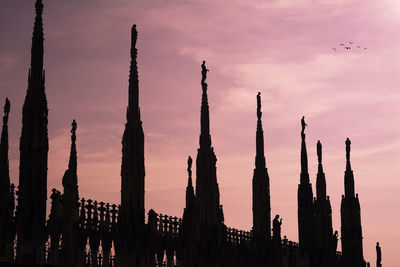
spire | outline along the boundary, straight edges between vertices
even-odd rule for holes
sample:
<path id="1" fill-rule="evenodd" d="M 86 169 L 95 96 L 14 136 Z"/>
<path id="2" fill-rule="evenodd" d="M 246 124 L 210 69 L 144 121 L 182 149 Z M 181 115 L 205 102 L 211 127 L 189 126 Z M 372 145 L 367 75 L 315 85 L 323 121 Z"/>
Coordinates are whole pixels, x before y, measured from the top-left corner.
<path id="1" fill-rule="evenodd" d="M 74 119 L 71 125 L 72 126 L 71 133 L 71 146 L 69 163 L 68 167 L 75 175 L 77 171 L 77 160 L 76 141 L 76 134 L 77 124 L 75 120 Z"/>
<path id="2" fill-rule="evenodd" d="M 120 266 L 131 266 L 141 260 L 138 259 L 144 256 L 139 253 L 133 254 L 134 247 L 141 247 L 144 240 L 145 207 L 144 203 L 145 199 L 145 176 L 144 153 L 144 135 L 142 125 L 140 118 L 139 97 L 139 86 L 137 60 L 137 48 L 136 50 L 137 34 L 136 25 L 133 25 L 131 32 L 131 46 L 130 53 L 131 59 L 129 77 L 129 95 L 127 111 L 127 120 L 122 140 L 121 186 L 121 203 L 119 217 L 119 225 L 122 235 L 120 238 L 121 245 L 120 260 Z"/>
<path id="3" fill-rule="evenodd" d="M 316 186 L 317 194 L 317 199 L 324 200 L 326 199 L 326 182 L 325 175 L 323 171 L 322 160 L 322 145 L 318 139 L 317 146 L 318 166 L 318 170 Z"/>
<path id="4" fill-rule="evenodd" d="M 28 88 L 22 112 L 22 128 L 20 142 L 20 153 L 18 207 L 18 221 L 20 222 L 17 227 L 18 242 L 17 247 L 17 262 L 28 264 L 44 264 L 44 259 L 46 211 L 47 189 L 48 145 L 48 113 L 47 102 L 45 92 L 45 82 L 43 66 L 43 55 L 44 51 L 43 44 L 43 24 L 42 19 L 43 5 L 41 0 L 37 0 L 35 5 L 36 9 L 36 15 L 32 40 L 31 59 L 31 64 L 28 81 Z"/>
<path id="5" fill-rule="evenodd" d="M 258 92 L 257 97 L 257 123 L 256 144 L 256 168 L 258 164 L 260 168 L 261 167 L 265 167 L 264 144 L 264 140 L 262 124 L 261 117 L 262 117 L 261 106 L 261 94 L 262 93 Z"/>
<path id="6" fill-rule="evenodd" d="M 36 13 L 33 35 L 32 39 L 31 56 L 31 61 L 30 78 L 34 81 L 41 81 L 44 75 L 43 70 L 43 55 L 44 49 L 43 42 L 44 40 L 42 16 L 43 10 L 43 5 L 42 0 L 37 0 L 35 5 Z"/>
<path id="7" fill-rule="evenodd" d="M 201 114 L 201 124 L 200 145 L 197 156 L 196 163 L 196 199 L 199 210 L 199 220 L 201 225 L 211 226 L 214 225 L 221 225 L 224 219 L 223 218 L 222 206 L 220 204 L 220 198 L 216 172 L 216 163 L 217 159 L 211 145 L 211 139 L 209 125 L 209 109 L 207 97 L 207 83 L 205 82 L 208 70 L 205 65 L 205 61 L 204 60 L 201 66 L 202 70 L 202 76 L 201 83 L 203 94 L 202 93 Z"/>
<path id="8" fill-rule="evenodd" d="M 361 219 L 361 212 L 358 194 L 355 195 L 354 175 L 350 163 L 350 148 L 351 142 L 348 137 L 345 142 L 346 146 L 346 168 L 344 176 L 344 182 L 345 192 L 344 197 L 342 194 L 341 207 L 341 240 L 343 264 L 346 266 L 365 266 L 365 262 L 363 256 L 362 232 Z"/>
<path id="9" fill-rule="evenodd" d="M 194 190 L 192 180 L 192 169 L 191 171 L 192 165 L 192 159 L 189 155 L 187 163 L 188 165 L 187 172 L 188 170 L 188 184 L 186 190 L 186 208 L 188 208 L 191 206 L 194 199 Z"/>
<path id="10" fill-rule="evenodd" d="M 349 138 L 347 138 L 345 143 L 346 145 L 346 162 L 345 181 L 345 197 L 355 198 L 354 180 L 354 177 L 353 172 L 351 168 L 350 157 L 350 149 L 351 142 Z"/>
<path id="11" fill-rule="evenodd" d="M 261 119 L 262 115 L 261 108 L 261 95 L 259 91 L 257 95 L 257 121 L 256 144 L 256 148 L 255 167 L 253 177 L 252 186 L 253 194 L 252 198 L 253 212 L 253 229 L 254 237 L 258 239 L 267 240 L 270 238 L 271 234 L 270 200 L 269 179 L 265 161 L 264 148 L 264 138 Z"/>
<path id="12" fill-rule="evenodd" d="M 301 183 L 309 183 L 308 168 L 308 161 L 307 152 L 306 148 L 305 135 L 304 131 L 306 126 L 308 126 L 305 122 L 304 117 L 304 115 L 301 120 L 302 130 L 301 135 L 302 139 L 301 146 Z"/>
<path id="13" fill-rule="evenodd" d="M 300 247 L 308 249 L 313 245 L 313 224 L 314 220 L 313 201 L 313 194 L 308 171 L 308 163 L 306 146 L 305 139 L 305 127 L 308 126 L 305 122 L 304 115 L 301 120 L 302 131 L 301 132 L 301 164 L 300 183 L 298 187 L 298 225 L 299 243 Z"/>
<path id="14" fill-rule="evenodd" d="M 132 27 L 131 32 L 131 48 L 130 52 L 131 60 L 130 64 L 129 85 L 129 94 L 128 113 L 129 113 L 136 117 L 138 115 L 140 119 L 139 100 L 139 83 L 138 78 L 137 55 L 137 48 L 136 50 L 137 34 L 138 34 L 135 23 Z"/>
<path id="15" fill-rule="evenodd" d="M 0 193 L 4 191 L 4 192 L 8 192 L 10 189 L 9 167 L 8 152 L 9 147 L 8 140 L 8 118 L 10 110 L 10 102 L 7 97 L 6 99 L 4 109 L 3 124 L 1 136 L 0 147 Z"/>
<path id="16" fill-rule="evenodd" d="M 201 82 L 202 88 L 202 93 L 201 114 L 201 128 L 200 143 L 200 147 L 203 148 L 210 148 L 211 146 L 210 126 L 209 115 L 209 109 L 207 93 L 207 89 L 208 85 L 205 81 L 207 77 L 207 72 L 210 71 L 206 68 L 204 60 L 201 66 L 202 68 L 202 78 Z"/>

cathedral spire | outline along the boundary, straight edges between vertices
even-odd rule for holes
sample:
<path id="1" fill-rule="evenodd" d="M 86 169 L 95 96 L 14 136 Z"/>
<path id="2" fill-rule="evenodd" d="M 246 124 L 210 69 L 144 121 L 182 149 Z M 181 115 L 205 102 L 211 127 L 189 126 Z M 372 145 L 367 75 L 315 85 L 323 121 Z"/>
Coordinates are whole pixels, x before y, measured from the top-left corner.
<path id="1" fill-rule="evenodd" d="M 209 107 L 208 102 L 207 89 L 208 85 L 205 81 L 207 77 L 207 72 L 210 71 L 206 68 L 204 60 L 201 66 L 202 68 L 202 78 L 201 82 L 202 88 L 202 93 L 201 114 L 201 126 L 200 143 L 200 147 L 205 148 L 210 148 L 211 146 L 210 126 L 209 115 Z"/>
<path id="2" fill-rule="evenodd" d="M 74 119 L 71 125 L 72 126 L 71 133 L 71 143 L 70 156 L 68 168 L 74 172 L 76 175 L 77 169 L 77 160 L 76 141 L 76 134 L 77 124 L 75 120 Z"/>
<path id="3" fill-rule="evenodd" d="M 259 165 L 259 167 L 265 167 L 264 143 L 264 138 L 262 125 L 261 116 L 262 118 L 261 105 L 261 94 L 260 91 L 257 95 L 257 123 L 256 144 L 256 166 Z"/>
<path id="4" fill-rule="evenodd" d="M 223 222 L 223 217 L 222 206 L 220 206 L 220 197 L 216 171 L 216 162 L 217 160 L 213 149 L 211 146 L 211 141 L 209 125 L 209 109 L 207 97 L 207 83 L 205 82 L 208 70 L 205 65 L 205 61 L 204 60 L 201 66 L 202 70 L 202 76 L 201 83 L 203 94 L 202 93 L 201 114 L 201 124 L 200 145 L 197 156 L 196 163 L 196 199 L 198 204 L 200 219 L 200 224 L 208 226 L 219 225 Z"/>
<path id="5" fill-rule="evenodd" d="M 36 13 L 33 35 L 32 37 L 31 58 L 30 78 L 34 81 L 40 82 L 42 79 L 44 74 L 43 69 L 43 58 L 44 46 L 43 44 L 44 40 L 42 16 L 43 10 L 43 5 L 42 0 L 37 0 L 35 5 Z"/>
<path id="6" fill-rule="evenodd" d="M 316 185 L 316 189 L 317 199 L 325 200 L 326 198 L 326 182 L 325 175 L 323 171 L 322 160 L 322 145 L 318 139 L 317 146 L 318 166 L 318 171 Z"/>
<path id="7" fill-rule="evenodd" d="M 44 82 L 45 84 L 43 65 L 43 26 L 42 19 L 43 5 L 41 0 L 37 0 L 35 5 L 36 9 L 36 16 L 32 40 L 31 59 L 31 65 L 28 82 L 28 88 L 22 112 L 22 128 L 20 142 L 20 153 L 18 207 L 18 217 L 17 236 L 18 240 L 17 249 L 17 262 L 28 264 L 44 264 L 44 258 L 46 210 L 47 190 L 48 139 L 48 132 L 47 128 L 48 120 L 48 110 Z"/>
<path id="8" fill-rule="evenodd" d="M 257 121 L 256 144 L 256 149 L 255 166 L 252 183 L 253 197 L 252 195 L 253 201 L 252 203 L 253 207 L 253 232 L 255 237 L 265 240 L 270 239 L 271 233 L 270 203 L 269 178 L 265 162 L 264 147 L 264 137 L 261 119 L 262 115 L 261 108 L 261 95 L 259 91 L 257 95 Z"/>
<path id="9" fill-rule="evenodd" d="M 309 183 L 308 167 L 308 161 L 306 145 L 305 139 L 305 135 L 304 131 L 306 126 L 308 126 L 305 122 L 304 117 L 304 115 L 301 120 L 302 129 L 301 136 L 302 140 L 301 145 L 301 183 L 303 183 L 305 184 Z"/>
<path id="10" fill-rule="evenodd" d="M 345 197 L 350 198 L 354 198 L 355 196 L 354 181 L 354 177 L 353 172 L 351 168 L 350 157 L 350 149 L 351 142 L 349 138 L 347 138 L 345 143 L 346 145 L 346 162 L 345 181 Z"/>
<path id="11" fill-rule="evenodd" d="M 301 164 L 300 183 L 298 187 L 298 225 L 299 243 L 300 247 L 308 249 L 313 245 L 313 213 L 313 194 L 308 171 L 308 163 L 306 146 L 305 137 L 305 127 L 308 126 L 305 122 L 304 115 L 301 120 L 302 131 L 301 132 Z"/>
<path id="12" fill-rule="evenodd" d="M 61 266 L 74 266 L 78 265 L 78 252 L 79 254 L 77 235 L 78 237 L 79 205 L 78 180 L 77 177 L 77 162 L 76 139 L 76 133 L 77 125 L 75 120 L 73 119 L 71 133 L 71 145 L 68 169 L 66 170 L 62 179 L 62 183 L 64 190 L 62 201 L 62 211 L 63 221 L 62 230 L 63 242 L 61 254 Z"/>
<path id="13" fill-rule="evenodd" d="M 342 197 L 341 206 L 341 237 L 342 253 L 344 266 L 365 266 L 365 262 L 363 257 L 363 253 L 361 217 L 361 212 L 358 194 L 355 196 L 354 177 L 350 162 L 350 148 L 351 142 L 348 137 L 345 142 L 346 146 L 346 168 L 344 178 L 345 193 Z"/>
<path id="14" fill-rule="evenodd" d="M 132 266 L 143 261 L 143 253 L 138 252 L 133 254 L 134 247 L 143 247 L 144 238 L 143 234 L 144 230 L 145 217 L 145 207 L 144 203 L 145 199 L 145 177 L 144 154 L 144 134 L 140 117 L 139 98 L 139 86 L 137 62 L 137 51 L 136 47 L 137 35 L 136 25 L 133 25 L 131 32 L 131 46 L 130 53 L 131 59 L 129 75 L 129 96 L 127 112 L 127 120 L 122 140 L 121 186 L 121 204 L 119 216 L 121 247 L 122 247 L 120 264 L 122 267 L 127 266 Z"/>
<path id="15" fill-rule="evenodd" d="M 139 99 L 139 82 L 138 78 L 137 55 L 137 48 L 136 50 L 137 35 L 138 33 L 136 29 L 136 25 L 133 25 L 131 29 L 131 48 L 130 53 L 131 59 L 130 63 L 129 84 L 129 95 L 128 112 L 130 116 L 138 116 L 140 120 Z"/>

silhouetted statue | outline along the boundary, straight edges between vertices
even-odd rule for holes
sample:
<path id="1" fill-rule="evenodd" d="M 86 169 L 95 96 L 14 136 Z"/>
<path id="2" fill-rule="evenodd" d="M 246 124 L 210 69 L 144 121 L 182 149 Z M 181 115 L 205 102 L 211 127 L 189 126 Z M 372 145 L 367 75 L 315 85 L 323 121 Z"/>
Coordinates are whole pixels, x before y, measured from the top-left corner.
<path id="1" fill-rule="evenodd" d="M 305 128 L 307 126 L 308 126 L 305 122 L 305 117 L 303 116 L 301 120 L 302 132 L 301 132 L 303 136 Z"/>
<path id="2" fill-rule="evenodd" d="M 280 239 L 281 237 L 281 229 L 282 219 L 279 220 L 279 215 L 277 214 L 274 219 L 273 222 L 273 234 L 274 238 Z"/>
<path id="3" fill-rule="evenodd" d="M 346 160 L 349 161 L 350 161 L 350 148 L 351 142 L 349 138 L 347 138 L 345 143 L 346 145 Z"/>
<path id="4" fill-rule="evenodd" d="M 188 160 L 187 162 L 188 166 L 187 170 L 191 172 L 192 164 L 193 161 L 191 157 L 189 155 Z"/>
<path id="5" fill-rule="evenodd" d="M 377 267 L 381 267 L 382 266 L 381 261 L 382 260 L 381 255 L 381 247 L 379 246 L 379 242 L 377 242 L 376 246 L 376 250 L 377 256 L 376 265 Z"/>
<path id="6" fill-rule="evenodd" d="M 203 84 L 205 81 L 207 77 L 207 72 L 210 71 L 206 68 L 205 63 L 205 62 L 204 60 L 201 66 L 202 70 L 201 74 L 202 72 L 202 78 L 201 83 Z"/>
<path id="7" fill-rule="evenodd" d="M 10 102 L 8 98 L 6 98 L 5 107 L 4 105 L 4 110 L 5 116 L 9 116 L 8 115 L 10 111 Z"/>
<path id="8" fill-rule="evenodd" d="M 136 46 L 137 36 L 136 24 L 134 24 L 132 28 L 131 46 L 133 48 L 137 47 Z"/>
<path id="9" fill-rule="evenodd" d="M 321 165 L 322 161 L 322 146 L 319 140 L 318 139 L 317 145 L 317 149 L 318 163 L 320 163 Z"/>

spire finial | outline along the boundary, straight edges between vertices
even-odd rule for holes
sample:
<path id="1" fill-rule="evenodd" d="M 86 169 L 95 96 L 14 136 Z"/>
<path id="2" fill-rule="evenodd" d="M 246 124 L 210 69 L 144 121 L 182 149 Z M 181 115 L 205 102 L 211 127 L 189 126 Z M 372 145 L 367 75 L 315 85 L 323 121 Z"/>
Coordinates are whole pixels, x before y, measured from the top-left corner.
<path id="1" fill-rule="evenodd" d="M 71 138 L 72 142 L 75 142 L 76 140 L 76 134 L 77 124 L 75 120 L 76 119 L 74 119 L 71 125 L 72 126 L 71 133 L 72 134 Z"/>
<path id="2" fill-rule="evenodd" d="M 258 92 L 257 97 L 257 116 L 258 120 L 261 120 L 262 113 L 261 110 L 261 94 L 262 93 Z"/>
<path id="3" fill-rule="evenodd" d="M 206 76 L 207 72 L 210 71 L 206 68 L 205 64 L 205 60 L 201 65 L 202 71 L 201 70 L 202 76 L 201 84 L 203 93 L 202 92 L 201 114 L 201 128 L 200 143 L 200 147 L 211 147 L 210 125 L 209 116 L 209 110 L 207 92 L 207 84 L 205 81 L 207 77 Z"/>
<path id="4" fill-rule="evenodd" d="M 346 168 L 347 170 L 351 170 L 350 158 L 350 154 L 351 146 L 350 148 L 351 142 L 349 138 L 347 138 L 345 143 L 346 145 Z"/>
<path id="5" fill-rule="evenodd" d="M 76 134 L 77 124 L 75 120 L 74 119 L 71 125 L 72 126 L 71 133 L 71 145 L 70 158 L 68 168 L 73 171 L 76 172 L 77 166 L 77 160 L 76 143 Z"/>
<path id="6" fill-rule="evenodd" d="M 10 111 L 10 102 L 8 98 L 6 98 L 4 109 L 4 113 L 5 117 L 7 117 L 8 119 L 8 115 Z"/>
<path id="7" fill-rule="evenodd" d="M 36 12 L 41 13 L 43 10 L 43 5 L 42 0 L 37 0 L 35 4 Z"/>
<path id="8" fill-rule="evenodd" d="M 131 32 L 131 48 L 135 48 L 136 47 L 137 35 L 138 33 L 136 29 L 136 25 L 135 23 L 132 27 Z"/>
<path id="9" fill-rule="evenodd" d="M 193 161 L 191 157 L 192 156 L 188 156 L 188 161 L 187 162 L 188 166 L 187 171 L 191 174 L 192 163 Z"/>
<path id="10" fill-rule="evenodd" d="M 301 135 L 303 140 L 305 140 L 305 135 L 304 130 L 305 132 L 305 127 L 308 126 L 305 122 L 305 118 L 306 117 L 302 116 L 301 123 L 302 128 Z"/>
<path id="11" fill-rule="evenodd" d="M 320 141 L 321 140 L 318 140 L 317 145 L 317 149 L 318 163 L 321 164 L 322 162 L 322 145 Z"/>
<path id="12" fill-rule="evenodd" d="M 207 88 L 207 83 L 206 85 L 205 81 L 207 77 L 207 72 L 210 71 L 206 68 L 205 63 L 207 61 L 203 61 L 202 65 L 201 66 L 202 70 L 201 74 L 202 72 L 202 77 L 201 84 L 204 85 L 205 83 L 205 89 L 203 86 L 203 90 L 206 90 Z"/>

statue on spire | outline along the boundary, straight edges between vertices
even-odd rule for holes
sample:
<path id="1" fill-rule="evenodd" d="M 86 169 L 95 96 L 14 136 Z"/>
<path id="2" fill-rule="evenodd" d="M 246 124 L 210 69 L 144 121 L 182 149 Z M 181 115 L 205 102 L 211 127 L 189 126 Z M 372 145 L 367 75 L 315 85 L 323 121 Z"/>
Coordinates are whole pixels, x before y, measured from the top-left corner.
<path id="1" fill-rule="evenodd" d="M 210 71 L 206 68 L 205 63 L 205 62 L 204 60 L 201 66 L 202 70 L 201 74 L 202 72 L 202 78 L 201 83 L 204 84 L 205 84 L 205 81 L 207 77 L 207 72 Z"/>
<path id="2" fill-rule="evenodd" d="M 136 47 L 137 35 L 136 25 L 135 23 L 132 27 L 132 34 L 131 43 L 131 47 L 134 47 L 132 48 Z"/>
<path id="3" fill-rule="evenodd" d="M 77 124 L 75 120 L 74 119 L 71 125 L 72 127 L 71 131 L 72 137 L 71 135 L 71 139 L 74 143 L 76 140 L 76 134 Z"/>
<path id="4" fill-rule="evenodd" d="M 321 164 L 322 162 L 322 143 L 321 145 L 320 140 L 318 140 L 317 145 L 317 149 L 318 163 Z"/>
<path id="5" fill-rule="evenodd" d="M 261 113 L 262 115 L 261 110 L 261 94 L 262 93 L 258 92 L 257 97 L 257 118 L 260 119 L 261 119 Z"/>
<path id="6" fill-rule="evenodd" d="M 304 135 L 304 131 L 306 126 L 308 126 L 305 122 L 305 118 L 306 117 L 302 116 L 301 123 L 302 129 L 301 133 L 303 134 L 301 135 Z"/>
<path id="7" fill-rule="evenodd" d="M 193 160 L 192 159 L 189 155 L 187 163 L 188 164 L 188 168 L 187 169 L 190 174 L 191 174 L 192 170 L 191 172 L 192 164 Z"/>
<path id="8" fill-rule="evenodd" d="M 6 98 L 6 100 L 4 108 L 4 113 L 7 118 L 10 111 L 10 102 L 8 98 Z"/>
<path id="9" fill-rule="evenodd" d="M 349 138 L 348 137 L 345 143 L 346 145 L 346 159 L 349 163 L 350 159 L 350 148 L 351 142 Z"/>
<path id="10" fill-rule="evenodd" d="M 381 262 L 382 258 L 381 253 L 381 247 L 379 246 L 379 242 L 377 242 L 376 247 L 377 258 L 376 262 L 376 266 L 378 267 L 382 267 L 382 263 Z"/>

